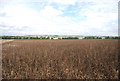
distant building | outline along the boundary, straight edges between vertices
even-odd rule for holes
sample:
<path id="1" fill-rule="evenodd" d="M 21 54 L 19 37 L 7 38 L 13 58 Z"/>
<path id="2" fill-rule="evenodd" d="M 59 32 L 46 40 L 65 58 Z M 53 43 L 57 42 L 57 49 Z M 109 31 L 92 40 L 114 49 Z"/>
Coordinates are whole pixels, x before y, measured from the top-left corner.
<path id="1" fill-rule="evenodd" d="M 100 37 L 103 39 L 105 39 L 105 37 Z"/>
<path id="2" fill-rule="evenodd" d="M 55 37 L 53 38 L 54 40 L 59 39 L 58 37 Z"/>
<path id="3" fill-rule="evenodd" d="M 64 37 L 59 37 L 59 39 L 62 39 Z"/>
<path id="4" fill-rule="evenodd" d="M 49 39 L 52 39 L 52 37 L 49 37 Z"/>
<path id="5" fill-rule="evenodd" d="M 84 39 L 84 37 L 78 37 L 78 39 Z"/>

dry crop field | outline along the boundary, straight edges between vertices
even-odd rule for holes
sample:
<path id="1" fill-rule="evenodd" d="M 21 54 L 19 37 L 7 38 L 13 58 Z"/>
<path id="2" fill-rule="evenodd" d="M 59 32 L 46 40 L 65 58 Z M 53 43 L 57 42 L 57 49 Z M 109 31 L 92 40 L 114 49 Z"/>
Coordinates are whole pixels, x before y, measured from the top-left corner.
<path id="1" fill-rule="evenodd" d="M 106 39 L 84 39 L 82 40 L 15 40 L 7 43 L 3 43 L 2 50 L 3 48 L 2 61 L 2 69 L 3 67 L 2 74 L 4 79 L 117 79 L 118 77 L 118 40 Z"/>

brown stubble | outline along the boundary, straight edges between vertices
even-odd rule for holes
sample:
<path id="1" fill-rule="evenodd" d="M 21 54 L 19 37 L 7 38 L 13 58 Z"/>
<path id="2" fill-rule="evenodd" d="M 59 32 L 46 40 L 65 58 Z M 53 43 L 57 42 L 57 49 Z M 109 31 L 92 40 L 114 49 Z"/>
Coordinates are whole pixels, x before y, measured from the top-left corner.
<path id="1" fill-rule="evenodd" d="M 117 79 L 118 77 L 118 72 L 117 68 L 118 64 L 118 40 L 113 40 L 89 39 L 84 39 L 82 40 L 14 40 L 13 42 L 9 43 L 3 45 L 3 61 L 2 59 L 3 65 L 3 78 L 8 79 L 107 79 Z"/>

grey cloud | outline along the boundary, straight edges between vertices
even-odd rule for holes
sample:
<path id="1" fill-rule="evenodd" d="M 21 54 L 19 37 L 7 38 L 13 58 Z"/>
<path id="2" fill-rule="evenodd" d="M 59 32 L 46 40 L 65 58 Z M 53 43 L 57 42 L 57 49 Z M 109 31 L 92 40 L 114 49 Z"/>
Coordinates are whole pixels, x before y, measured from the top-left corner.
<path id="1" fill-rule="evenodd" d="M 0 13 L 0 17 L 6 17 L 6 13 Z"/>
<path id="2" fill-rule="evenodd" d="M 4 29 L 17 31 L 29 30 L 29 27 L 27 26 L 18 27 L 16 26 L 11 26 L 3 24 L 0 24 L 0 29 L 3 29 L 4 31 Z"/>

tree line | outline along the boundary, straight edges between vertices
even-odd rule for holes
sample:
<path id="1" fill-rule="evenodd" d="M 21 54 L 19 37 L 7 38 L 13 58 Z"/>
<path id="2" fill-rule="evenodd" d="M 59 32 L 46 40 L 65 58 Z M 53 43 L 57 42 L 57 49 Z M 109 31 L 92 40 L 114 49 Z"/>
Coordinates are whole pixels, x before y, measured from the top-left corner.
<path id="1" fill-rule="evenodd" d="M 54 39 L 54 37 L 48 37 L 50 36 L 46 37 L 39 37 L 35 36 L 37 37 L 24 36 L 0 36 L 0 39 Z M 120 37 L 118 36 L 113 37 L 107 36 L 103 37 L 91 36 L 86 36 L 81 39 L 120 39 Z M 58 36 L 58 39 L 79 39 L 79 37 L 63 37 L 59 38 Z"/>

